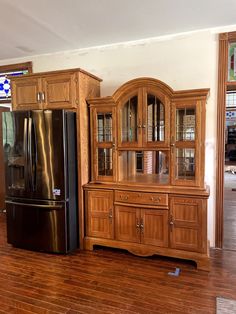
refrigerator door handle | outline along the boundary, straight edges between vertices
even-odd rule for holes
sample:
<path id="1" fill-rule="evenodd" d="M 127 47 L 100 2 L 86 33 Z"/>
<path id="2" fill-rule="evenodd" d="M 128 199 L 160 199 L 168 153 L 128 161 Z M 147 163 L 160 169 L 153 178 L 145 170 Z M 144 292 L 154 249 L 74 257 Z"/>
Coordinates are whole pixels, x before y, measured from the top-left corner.
<path id="1" fill-rule="evenodd" d="M 32 152 L 32 118 L 29 118 L 28 127 L 28 160 L 29 158 L 28 162 L 29 178 L 30 186 L 32 191 L 34 189 L 33 184 L 33 175 Z"/>
<path id="2" fill-rule="evenodd" d="M 58 209 L 64 208 L 63 207 L 63 205 L 50 205 L 36 204 L 28 203 L 20 202 L 10 201 L 6 200 L 5 202 L 6 204 L 17 205 L 22 205 L 27 207 L 31 207 L 34 206 L 32 207 L 43 208 Z"/>
<path id="3" fill-rule="evenodd" d="M 28 119 L 26 118 L 24 118 L 24 126 L 23 143 L 24 159 L 24 173 L 25 187 L 25 189 L 28 183 L 28 160 L 27 145 L 28 147 L 27 139 L 27 135 Z"/>

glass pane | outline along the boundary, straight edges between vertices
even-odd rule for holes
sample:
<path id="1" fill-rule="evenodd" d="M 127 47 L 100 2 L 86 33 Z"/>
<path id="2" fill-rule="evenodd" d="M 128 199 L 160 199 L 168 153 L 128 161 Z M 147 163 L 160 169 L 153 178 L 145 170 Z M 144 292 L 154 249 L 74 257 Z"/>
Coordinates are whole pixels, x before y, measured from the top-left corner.
<path id="1" fill-rule="evenodd" d="M 98 148 L 98 175 L 105 176 L 112 176 L 113 174 L 112 154 L 112 148 Z"/>
<path id="2" fill-rule="evenodd" d="M 231 43 L 229 44 L 228 53 L 228 80 L 231 81 L 235 81 L 236 79 L 236 43 Z"/>
<path id="3" fill-rule="evenodd" d="M 112 140 L 112 113 L 98 113 L 97 116 L 97 141 L 100 142 L 111 142 Z"/>
<path id="4" fill-rule="evenodd" d="M 5 112 L 2 117 L 3 141 L 3 145 L 5 164 L 6 188 L 10 191 L 16 191 L 20 192 L 25 189 L 25 162 L 26 158 L 25 155 L 24 146 L 25 146 L 23 133 L 25 120 L 24 119 L 26 114 L 23 112 L 16 112 L 14 116 L 12 112 Z"/>
<path id="5" fill-rule="evenodd" d="M 9 75 L 14 76 L 18 76 L 26 74 L 28 74 L 28 70 L 22 70 L 20 71 L 8 72 L 4 73 L 0 73 L 0 100 L 8 100 L 11 98 L 11 94 L 10 83 Z"/>
<path id="6" fill-rule="evenodd" d="M 130 98 L 123 107 L 122 110 L 121 126 L 121 130 L 122 142 L 136 142 L 137 140 L 137 120 L 138 102 L 138 98 L 139 97 L 135 96 L 131 98 Z"/>
<path id="7" fill-rule="evenodd" d="M 181 148 L 177 148 L 176 151 L 176 179 L 193 180 L 195 179 L 195 149 L 191 149 L 187 148 L 183 149 Z"/>
<path id="8" fill-rule="evenodd" d="M 148 131 L 147 138 L 148 142 L 159 141 L 164 141 L 164 131 L 165 125 L 164 114 L 165 114 L 164 110 L 164 106 L 161 102 L 156 96 L 149 94 L 147 96 L 147 107 L 148 105 L 147 112 L 147 133 Z"/>
<path id="9" fill-rule="evenodd" d="M 184 108 L 182 109 L 177 109 L 176 112 L 176 141 L 180 141 L 195 140 L 195 119 L 196 113 L 195 108 Z"/>
<path id="10" fill-rule="evenodd" d="M 120 181 L 138 182 L 142 183 L 159 184 L 167 184 L 169 181 L 169 157 L 168 152 L 160 151 L 124 151 L 119 154 L 119 172 L 121 176 Z"/>
<path id="11" fill-rule="evenodd" d="M 235 90 L 233 91 L 228 91 L 226 95 L 226 108 L 230 108 L 228 107 L 232 108 L 236 107 L 236 92 Z"/>

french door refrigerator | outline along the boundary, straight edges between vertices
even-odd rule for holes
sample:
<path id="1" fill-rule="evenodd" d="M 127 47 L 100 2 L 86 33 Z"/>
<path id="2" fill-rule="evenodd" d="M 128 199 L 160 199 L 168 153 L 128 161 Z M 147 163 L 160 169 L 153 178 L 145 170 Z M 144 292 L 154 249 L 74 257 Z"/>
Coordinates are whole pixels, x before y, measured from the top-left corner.
<path id="1" fill-rule="evenodd" d="M 3 142 L 5 165 L 6 196 L 7 232 L 7 239 L 9 243 L 16 247 L 40 251 L 60 253 L 67 253 L 77 248 L 77 195 L 76 142 L 76 120 L 75 113 L 62 110 L 33 110 L 31 111 L 19 111 L 3 113 Z"/>

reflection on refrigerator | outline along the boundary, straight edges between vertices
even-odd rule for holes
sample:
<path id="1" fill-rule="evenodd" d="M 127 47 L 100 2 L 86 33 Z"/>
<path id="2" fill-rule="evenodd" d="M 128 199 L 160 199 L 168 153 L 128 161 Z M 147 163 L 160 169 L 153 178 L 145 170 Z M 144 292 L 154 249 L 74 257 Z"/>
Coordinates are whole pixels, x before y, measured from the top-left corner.
<path id="1" fill-rule="evenodd" d="M 78 211 L 77 204 L 77 196 L 76 137 L 76 124 L 75 113 L 62 110 L 34 110 L 30 111 L 3 112 L 3 142 L 5 165 L 6 195 L 7 231 L 8 242 L 17 247 L 40 251 L 67 253 L 77 248 L 77 215 Z"/>

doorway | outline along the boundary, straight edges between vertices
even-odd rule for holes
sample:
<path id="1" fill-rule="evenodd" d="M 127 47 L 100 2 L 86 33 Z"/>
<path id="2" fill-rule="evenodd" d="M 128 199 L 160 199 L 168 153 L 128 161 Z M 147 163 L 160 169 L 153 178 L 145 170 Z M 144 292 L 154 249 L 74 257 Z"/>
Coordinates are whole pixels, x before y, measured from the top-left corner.
<path id="1" fill-rule="evenodd" d="M 234 249 L 232 246 L 233 242 L 236 242 L 233 237 L 232 228 L 230 231 L 230 222 L 233 230 L 236 228 L 232 222 L 232 214 L 236 216 L 236 211 L 234 210 L 236 203 L 234 205 L 233 200 L 236 196 L 234 189 L 235 187 L 234 178 L 234 168 L 227 178 L 225 174 L 225 161 L 233 162 L 234 148 L 227 147 L 226 144 L 229 139 L 225 132 L 231 132 L 232 136 L 234 131 L 233 125 L 227 125 L 226 120 L 226 97 L 232 90 L 232 92 L 236 91 L 236 49 L 232 49 L 232 45 L 236 45 L 236 32 L 230 32 L 219 34 L 219 52 L 218 71 L 217 120 L 217 149 L 216 154 L 217 158 L 216 171 L 216 213 L 215 246 L 219 248 L 224 248 L 224 240 L 227 248 Z M 224 200 L 227 201 L 227 197 L 229 202 L 224 204 Z M 227 239 L 232 242 L 227 244 Z M 226 212 L 226 206 L 230 210 Z"/>
<path id="2" fill-rule="evenodd" d="M 225 156 L 224 179 L 224 217 L 223 219 L 224 223 L 223 227 L 224 231 L 223 238 L 223 249 L 236 250 L 236 90 L 232 89 L 228 85 L 226 96 L 225 134 Z"/>

